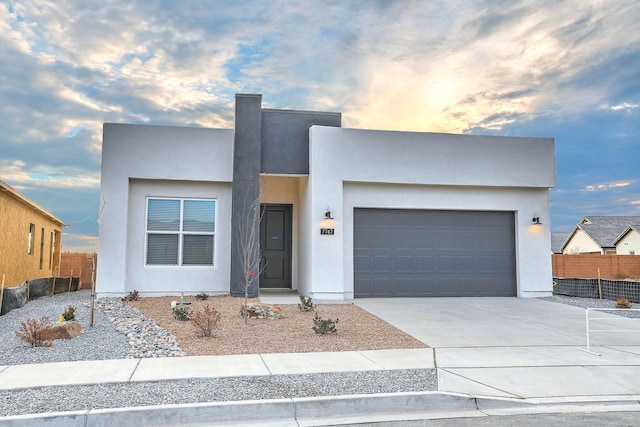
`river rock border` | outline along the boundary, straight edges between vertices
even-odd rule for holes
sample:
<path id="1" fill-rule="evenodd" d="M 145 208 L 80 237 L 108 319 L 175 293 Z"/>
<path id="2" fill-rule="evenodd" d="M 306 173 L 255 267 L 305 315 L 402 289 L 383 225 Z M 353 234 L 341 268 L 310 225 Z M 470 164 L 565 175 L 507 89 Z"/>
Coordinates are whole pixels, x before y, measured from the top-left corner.
<path id="1" fill-rule="evenodd" d="M 127 336 L 130 348 L 127 358 L 183 357 L 187 354 L 181 349 L 175 336 L 158 326 L 154 321 L 147 318 L 137 309 L 128 305 L 118 298 L 101 298 L 96 301 L 97 306 L 104 311 L 106 316 L 114 325 L 117 331 Z"/>

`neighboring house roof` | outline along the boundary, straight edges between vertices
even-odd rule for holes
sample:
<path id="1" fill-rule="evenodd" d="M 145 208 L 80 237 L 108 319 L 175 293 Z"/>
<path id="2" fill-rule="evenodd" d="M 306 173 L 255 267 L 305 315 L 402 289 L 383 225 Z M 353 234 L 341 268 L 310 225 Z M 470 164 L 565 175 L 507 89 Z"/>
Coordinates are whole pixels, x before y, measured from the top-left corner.
<path id="1" fill-rule="evenodd" d="M 557 254 L 562 254 L 562 248 L 564 244 L 567 239 L 571 234 L 570 232 L 551 232 L 551 245 L 552 253 Z"/>
<path id="2" fill-rule="evenodd" d="M 16 190 L 8 184 L 0 180 L 0 192 L 3 192 L 32 208 L 51 220 L 58 223 L 62 226 L 68 226 L 68 224 L 51 213 L 27 197 L 23 195 Z"/>
<path id="3" fill-rule="evenodd" d="M 625 236 L 630 232 L 634 230 L 640 233 L 640 223 L 638 224 L 633 224 L 629 226 L 617 237 L 613 243 L 615 245 Z"/>
<path id="4" fill-rule="evenodd" d="M 581 222 L 576 226 L 562 246 L 560 250 L 564 250 L 566 245 L 577 231 L 581 230 L 597 243 L 602 248 L 615 248 L 615 243 L 624 231 L 631 225 L 636 224 L 640 224 L 640 216 L 585 216 Z"/>

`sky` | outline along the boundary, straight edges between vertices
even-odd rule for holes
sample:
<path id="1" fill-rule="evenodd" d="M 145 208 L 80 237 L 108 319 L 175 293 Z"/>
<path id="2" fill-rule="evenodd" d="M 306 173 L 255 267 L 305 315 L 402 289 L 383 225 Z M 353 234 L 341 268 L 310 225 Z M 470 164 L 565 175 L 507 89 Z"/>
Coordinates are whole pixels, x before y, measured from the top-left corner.
<path id="1" fill-rule="evenodd" d="M 0 2 L 0 178 L 69 224 L 63 231 L 63 251 L 89 252 L 97 250 L 102 129 L 104 122 L 232 128 L 235 93 L 261 93 L 264 108 L 275 108 L 342 112 L 343 127 L 375 129 L 555 138 L 557 186 L 550 191 L 551 215 L 551 231 L 569 231 L 585 215 L 640 215 L 640 2 L 636 0 L 519 0 L 472 1 L 352 0 L 250 1 L 12 0 Z"/>

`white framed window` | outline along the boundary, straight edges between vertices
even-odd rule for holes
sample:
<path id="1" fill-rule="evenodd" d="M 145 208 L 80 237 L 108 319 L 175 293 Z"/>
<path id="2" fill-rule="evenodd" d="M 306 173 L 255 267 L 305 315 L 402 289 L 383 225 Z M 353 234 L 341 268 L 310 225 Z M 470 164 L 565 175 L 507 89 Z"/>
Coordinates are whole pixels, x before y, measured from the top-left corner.
<path id="1" fill-rule="evenodd" d="M 216 200 L 212 199 L 147 198 L 146 231 L 146 265 L 193 266 L 191 265 L 212 266 L 214 258 L 215 228 Z"/>

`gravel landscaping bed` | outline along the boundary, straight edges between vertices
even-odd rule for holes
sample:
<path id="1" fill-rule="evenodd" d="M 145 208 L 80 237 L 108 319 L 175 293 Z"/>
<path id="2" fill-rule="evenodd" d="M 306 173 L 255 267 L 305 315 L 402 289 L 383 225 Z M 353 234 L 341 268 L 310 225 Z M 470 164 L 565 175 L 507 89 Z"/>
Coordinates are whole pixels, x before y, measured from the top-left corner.
<path id="1" fill-rule="evenodd" d="M 583 298 L 557 295 L 549 297 L 544 297 L 539 299 L 585 308 L 616 308 L 616 301 L 611 300 L 599 299 Z M 623 310 L 621 311 L 603 311 L 610 314 L 613 314 L 633 318 L 640 318 L 640 311 L 629 311 Z M 631 309 L 640 308 L 640 305 L 632 304 Z"/>
<path id="2" fill-rule="evenodd" d="M 330 336 L 318 336 L 311 330 L 313 313 L 302 313 L 295 305 L 282 307 L 288 320 L 249 320 L 246 325 L 239 316 L 240 300 L 229 297 L 215 297 L 201 303 L 188 296 L 193 312 L 208 303 L 221 311 L 223 318 L 215 338 L 198 337 L 190 322 L 182 322 L 173 318 L 170 307 L 171 298 L 144 298 L 132 304 L 154 317 L 154 321 L 147 318 L 137 309 L 114 298 L 102 299 L 96 303 L 94 326 L 90 326 L 90 291 L 79 291 L 31 300 L 25 306 L 0 317 L 0 335 L 1 365 L 144 357 L 184 356 L 187 349 L 190 355 L 266 352 L 295 351 L 332 351 L 382 348 L 399 348 L 426 347 L 418 341 L 353 305 L 322 306 L 318 308 L 324 317 L 339 317 L 338 334 Z M 432 391 L 437 389 L 436 369 L 410 370 L 376 371 L 180 380 L 115 384 L 84 385 L 69 387 L 58 386 L 0 392 L 0 416 L 107 408 L 205 402 L 398 392 L 403 391 Z M 81 335 L 70 340 L 55 340 L 51 347 L 28 348 L 14 335 L 22 320 L 47 316 L 54 322 L 68 305 L 76 306 L 76 319 L 85 329 Z M 234 328 L 242 328 L 250 338 L 229 340 L 229 345 L 222 345 L 227 335 L 234 336 Z M 171 332 L 160 327 L 158 323 L 176 332 L 180 340 Z"/>
<path id="3" fill-rule="evenodd" d="M 201 302 L 189 297 L 191 311 L 200 309 L 208 303 L 223 313 L 221 323 L 215 338 L 198 337 L 190 322 L 180 322 L 171 316 L 170 301 L 175 298 L 144 298 L 128 305 L 115 298 L 99 300 L 96 304 L 94 326 L 89 326 L 90 294 L 87 290 L 45 297 L 30 301 L 25 306 L 0 317 L 0 365 L 43 363 L 84 360 L 97 360 L 140 357 L 157 357 L 211 354 L 231 354 L 294 351 L 329 351 L 425 347 L 421 343 L 366 312 L 352 305 L 320 306 L 319 311 L 324 318 L 340 318 L 337 335 L 316 336 L 311 329 L 313 314 L 300 312 L 295 305 L 283 306 L 287 320 L 251 320 L 245 325 L 238 314 L 241 301 L 230 297 L 217 297 Z M 69 387 L 58 386 L 0 392 L 0 416 L 94 409 L 188 403 L 359 394 L 437 390 L 436 369 L 415 370 L 374 371 L 297 375 L 283 375 L 88 385 Z M 76 319 L 84 327 L 84 334 L 69 340 L 56 340 L 51 347 L 28 348 L 14 335 L 22 320 L 47 316 L 54 322 L 69 305 L 76 306 Z M 540 299 L 581 307 L 614 308 L 616 301 L 555 296 Z M 247 336 L 245 340 L 230 340 L 240 329 Z M 640 317 L 638 312 L 615 312 L 632 317 Z"/>
<path id="4" fill-rule="evenodd" d="M 0 317 L 0 365 L 46 363 L 68 361 L 117 359 L 126 358 L 130 350 L 129 341 L 126 336 L 117 331 L 113 323 L 109 321 L 103 310 L 96 306 L 94 314 L 94 326 L 90 327 L 90 291 L 85 290 L 75 292 L 63 293 L 31 300 L 21 308 L 15 309 Z M 76 307 L 75 315 L 78 322 L 82 325 L 84 332 L 75 338 L 67 340 L 55 340 L 51 347 L 41 347 L 31 348 L 22 343 L 15 333 L 20 327 L 22 321 L 29 319 L 39 319 L 46 316 L 54 323 L 69 305 Z"/>
<path id="5" fill-rule="evenodd" d="M 372 371 L 298 375 L 282 375 L 209 379 L 196 379 L 169 381 L 116 384 L 85 385 L 71 387 L 50 387 L 13 391 L 0 391 L 0 416 L 108 408 L 230 401 L 307 397 L 437 390 L 437 379 L 435 369 Z"/>

